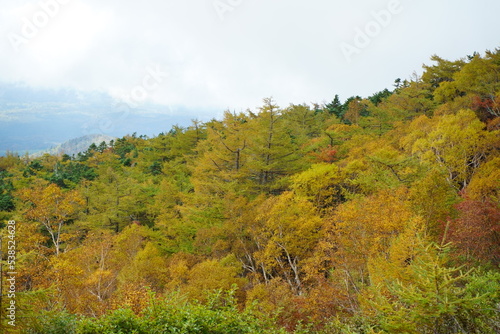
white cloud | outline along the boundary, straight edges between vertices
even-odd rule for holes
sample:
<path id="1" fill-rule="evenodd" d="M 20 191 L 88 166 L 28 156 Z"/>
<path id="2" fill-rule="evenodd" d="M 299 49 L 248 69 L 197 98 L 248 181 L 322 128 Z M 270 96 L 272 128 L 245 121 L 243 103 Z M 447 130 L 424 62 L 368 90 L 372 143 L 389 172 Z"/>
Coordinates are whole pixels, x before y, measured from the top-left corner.
<path id="1" fill-rule="evenodd" d="M 22 35 L 23 17 L 33 21 L 33 15 L 42 10 L 38 1 L 12 1 L 3 4 L 0 13 L 0 49 L 0 81 L 23 81 L 35 86 L 106 90 L 117 96 L 128 93 L 142 82 L 149 66 L 158 66 L 170 75 L 156 89 L 148 92 L 148 97 L 155 101 L 172 105 L 240 110 L 259 106 L 263 97 L 274 96 L 279 104 L 319 102 L 331 99 L 336 92 L 344 99 L 353 94 L 366 95 L 390 86 L 396 77 L 407 77 L 434 53 L 453 58 L 500 45 L 497 34 L 496 19 L 500 3 L 494 0 L 484 1 L 481 6 L 473 2 L 445 0 L 441 2 L 400 0 L 403 10 L 348 64 L 339 47 L 341 42 L 352 42 L 357 28 L 363 29 L 373 18 L 371 12 L 386 9 L 391 0 L 362 1 L 296 0 L 259 0 L 223 1 L 234 8 L 223 13 L 223 21 L 212 0 L 152 0 L 145 2 L 127 1 L 68 0 L 49 23 L 15 52 L 7 36 Z"/>

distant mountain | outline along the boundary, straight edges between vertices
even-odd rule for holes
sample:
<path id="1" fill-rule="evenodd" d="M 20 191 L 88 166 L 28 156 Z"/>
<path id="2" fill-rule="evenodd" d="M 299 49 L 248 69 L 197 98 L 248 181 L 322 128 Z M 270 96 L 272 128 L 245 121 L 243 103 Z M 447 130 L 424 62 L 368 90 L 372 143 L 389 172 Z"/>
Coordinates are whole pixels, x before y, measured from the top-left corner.
<path id="1" fill-rule="evenodd" d="M 92 143 L 98 145 L 103 142 L 109 143 L 109 142 L 118 138 L 105 135 L 95 134 L 91 135 L 87 135 L 69 140 L 48 150 L 38 152 L 31 155 L 33 157 L 37 157 L 47 153 L 53 155 L 66 154 L 71 156 L 87 150 Z"/>
<path id="2" fill-rule="evenodd" d="M 169 131 L 173 125 L 189 126 L 192 119 L 207 120 L 199 115 L 215 115 L 217 111 L 201 110 L 188 110 L 179 106 L 172 106 L 147 103 L 131 106 L 112 97 L 108 93 L 67 90 L 36 89 L 22 84 L 6 84 L 0 82 L 0 157 L 8 151 L 22 154 L 27 153 L 32 154 L 52 148 L 70 139 L 85 136 L 91 134 L 98 134 L 113 137 L 122 137 L 128 134 L 134 134 L 152 136 Z"/>

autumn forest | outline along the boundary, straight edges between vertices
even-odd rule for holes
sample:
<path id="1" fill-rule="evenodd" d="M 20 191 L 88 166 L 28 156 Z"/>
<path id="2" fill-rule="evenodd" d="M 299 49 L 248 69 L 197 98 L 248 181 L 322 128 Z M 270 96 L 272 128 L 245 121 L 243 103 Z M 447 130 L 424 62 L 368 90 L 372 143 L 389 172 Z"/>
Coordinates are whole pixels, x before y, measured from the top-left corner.
<path id="1" fill-rule="evenodd" d="M 344 101 L 334 94 L 330 103 L 280 106 L 271 98 L 265 98 L 259 109 L 240 112 L 226 111 L 222 118 L 204 122 L 194 120 L 189 127 L 175 126 L 154 137 L 132 134 L 108 143 L 94 144 L 78 155 L 48 155 L 36 158 L 11 152 L 0 158 L 0 205 L 4 293 L 9 290 L 8 259 L 9 222 L 15 222 L 16 268 L 16 328 L 10 328 L 5 293 L 2 299 L 0 332 L 11 333 L 395 333 L 500 333 L 500 49 L 453 60 L 433 56 L 420 75 L 395 80 L 394 86 L 367 97 L 353 96 Z"/>

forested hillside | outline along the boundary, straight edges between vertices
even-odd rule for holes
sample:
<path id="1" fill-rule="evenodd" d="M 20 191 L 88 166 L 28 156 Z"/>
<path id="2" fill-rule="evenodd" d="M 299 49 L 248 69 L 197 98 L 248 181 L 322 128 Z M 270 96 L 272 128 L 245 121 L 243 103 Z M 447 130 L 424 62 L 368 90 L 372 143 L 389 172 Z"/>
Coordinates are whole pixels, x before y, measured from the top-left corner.
<path id="1" fill-rule="evenodd" d="M 16 330 L 25 333 L 499 333 L 500 325 L 500 49 L 452 61 L 433 56 L 420 77 L 395 81 L 395 85 L 365 98 L 354 96 L 343 102 L 336 95 L 329 104 L 278 106 L 272 98 L 265 98 L 260 109 L 238 113 L 227 111 L 222 118 L 204 122 L 193 121 L 191 127 L 175 127 L 153 138 L 133 134 L 89 149 L 75 156 L 45 155 L 35 159 L 11 153 L 0 159 L 0 206 L 3 238 L 4 292 L 9 290 L 7 268 L 9 221 L 15 221 L 16 261 Z M 6 317 L 8 298 L 3 298 L 2 328 L 10 328 Z"/>

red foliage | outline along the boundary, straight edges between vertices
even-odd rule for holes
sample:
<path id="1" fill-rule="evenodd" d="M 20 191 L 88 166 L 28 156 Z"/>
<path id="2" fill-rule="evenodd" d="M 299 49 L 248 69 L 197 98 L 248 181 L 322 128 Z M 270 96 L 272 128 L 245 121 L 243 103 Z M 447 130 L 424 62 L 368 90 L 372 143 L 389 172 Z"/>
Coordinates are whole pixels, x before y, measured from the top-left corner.
<path id="1" fill-rule="evenodd" d="M 473 95 L 471 103 L 471 108 L 478 114 L 479 118 L 483 121 L 491 120 L 492 118 L 500 116 L 500 98 L 496 96 L 490 96 L 485 98 L 478 95 Z"/>
<path id="2" fill-rule="evenodd" d="M 476 95 L 472 97 L 472 106 L 474 110 L 487 109 L 492 107 L 493 103 L 494 102 L 490 99 L 489 98 L 485 99 L 478 95 Z"/>
<path id="3" fill-rule="evenodd" d="M 317 158 L 319 162 L 333 163 L 336 159 L 337 150 L 335 149 L 330 145 L 326 146 L 328 147 L 322 148 L 317 152 L 312 153 L 313 156 Z"/>
<path id="4" fill-rule="evenodd" d="M 456 248 L 459 254 L 465 257 L 467 261 L 476 260 L 483 262 L 489 262 L 495 265 L 500 264 L 500 207 L 495 203 L 489 200 L 483 201 L 471 200 L 467 199 L 456 205 L 459 215 L 457 219 L 449 220 L 449 224 L 447 240 L 452 242 Z"/>
<path id="5" fill-rule="evenodd" d="M 323 280 L 319 285 L 311 289 L 307 294 L 299 296 L 293 296 L 289 301 L 289 306 L 282 310 L 278 323 L 290 332 L 294 331 L 300 323 L 307 324 L 311 324 L 315 330 L 320 331 L 328 321 L 330 319 L 338 315 L 346 316 L 351 315 L 346 311 L 348 302 L 344 292 L 330 282 Z"/>

